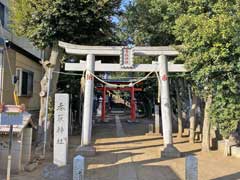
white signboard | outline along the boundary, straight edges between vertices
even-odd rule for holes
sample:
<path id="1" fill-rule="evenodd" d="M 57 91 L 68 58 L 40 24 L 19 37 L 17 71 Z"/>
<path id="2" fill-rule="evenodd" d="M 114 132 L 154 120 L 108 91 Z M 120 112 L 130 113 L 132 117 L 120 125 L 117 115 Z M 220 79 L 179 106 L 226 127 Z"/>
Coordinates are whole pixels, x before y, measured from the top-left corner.
<path id="1" fill-rule="evenodd" d="M 126 47 L 125 46 L 122 50 L 122 52 L 120 56 L 121 67 L 124 68 L 133 68 L 133 49 Z"/>
<path id="2" fill-rule="evenodd" d="M 53 157 L 54 164 L 58 165 L 59 166 L 64 166 L 67 164 L 68 136 L 68 131 L 69 111 L 69 95 L 67 94 L 55 94 L 55 103 L 54 122 L 54 159 Z"/>

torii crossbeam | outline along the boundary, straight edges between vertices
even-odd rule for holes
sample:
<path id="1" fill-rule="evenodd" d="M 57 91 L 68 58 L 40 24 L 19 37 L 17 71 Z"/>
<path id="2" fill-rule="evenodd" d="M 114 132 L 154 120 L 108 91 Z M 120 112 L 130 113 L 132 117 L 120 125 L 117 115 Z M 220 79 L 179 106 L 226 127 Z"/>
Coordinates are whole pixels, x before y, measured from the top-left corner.
<path id="1" fill-rule="evenodd" d="M 105 72 L 150 72 L 155 71 L 160 72 L 161 90 L 161 104 L 162 124 L 163 130 L 164 148 L 161 154 L 162 157 L 180 157 L 180 152 L 173 146 L 172 135 L 172 123 L 170 101 L 169 87 L 168 76 L 168 72 L 185 72 L 187 71 L 182 64 L 176 64 L 168 63 L 167 56 L 176 56 L 180 53 L 174 48 L 169 46 L 149 47 L 135 47 L 131 48 L 119 46 L 86 46 L 71 44 L 63 42 L 59 42 L 59 46 L 65 49 L 66 53 L 76 55 L 87 55 L 86 62 L 81 61 L 80 63 L 65 63 L 65 70 L 72 71 L 86 71 L 86 77 L 84 100 L 83 120 L 82 133 L 82 141 L 80 151 L 85 152 L 90 148 L 92 153 L 91 139 L 92 121 L 93 93 L 94 83 L 94 79 L 92 75 L 94 71 Z M 158 62 L 154 62 L 151 64 L 141 64 L 133 65 L 133 56 L 158 56 Z M 98 61 L 95 62 L 95 56 L 120 56 L 120 64 L 105 64 Z"/>
<path id="2" fill-rule="evenodd" d="M 133 68 L 124 68 L 119 64 L 105 63 L 101 63 L 101 61 L 96 61 L 95 64 L 95 72 L 144 72 L 159 71 L 159 66 L 158 62 L 153 61 L 152 64 L 136 64 L 131 67 Z M 68 71 L 85 71 L 86 69 L 86 62 L 84 61 L 80 61 L 80 63 L 65 63 L 65 70 Z M 187 72 L 186 68 L 181 64 L 176 64 L 168 63 L 168 72 Z"/>

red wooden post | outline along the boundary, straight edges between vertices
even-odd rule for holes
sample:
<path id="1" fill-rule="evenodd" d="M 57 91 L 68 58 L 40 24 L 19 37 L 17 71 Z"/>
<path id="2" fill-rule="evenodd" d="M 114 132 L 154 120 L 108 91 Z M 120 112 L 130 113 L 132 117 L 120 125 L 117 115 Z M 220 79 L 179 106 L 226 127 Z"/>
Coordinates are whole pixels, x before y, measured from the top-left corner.
<path id="1" fill-rule="evenodd" d="M 133 123 L 136 119 L 136 110 L 135 103 L 134 98 L 135 100 L 134 94 L 135 90 L 134 92 L 134 87 L 131 87 L 131 92 L 130 90 L 131 94 L 131 119 Z"/>
<path id="2" fill-rule="evenodd" d="M 102 101 L 102 113 L 101 120 L 104 122 L 106 115 L 105 117 L 106 109 L 106 86 L 104 86 L 102 93 L 103 100 Z"/>

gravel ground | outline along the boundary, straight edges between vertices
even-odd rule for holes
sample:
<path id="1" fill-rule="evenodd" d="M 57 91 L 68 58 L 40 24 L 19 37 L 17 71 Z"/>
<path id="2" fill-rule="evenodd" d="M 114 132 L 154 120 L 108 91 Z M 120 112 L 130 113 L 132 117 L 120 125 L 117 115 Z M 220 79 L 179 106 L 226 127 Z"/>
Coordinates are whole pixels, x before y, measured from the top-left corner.
<path id="1" fill-rule="evenodd" d="M 117 136 L 117 129 L 115 121 L 115 115 L 109 116 L 108 115 L 109 123 L 97 123 L 93 130 L 93 142 L 97 150 L 97 155 L 86 159 L 87 165 L 86 180 L 162 180 L 171 180 L 184 179 L 185 173 L 185 156 L 189 155 L 193 155 L 198 158 L 199 178 L 201 180 L 215 179 L 220 180 L 235 180 L 240 179 L 240 160 L 232 157 L 224 157 L 223 154 L 217 151 L 213 151 L 209 153 L 201 153 L 201 143 L 191 144 L 188 143 L 188 138 L 184 137 L 180 139 L 174 138 L 174 143 L 178 150 L 182 152 L 183 157 L 175 159 L 164 159 L 160 157 L 160 151 L 163 147 L 163 141 L 161 136 L 146 136 L 148 124 L 152 122 L 144 119 L 139 119 L 139 123 L 133 124 L 126 123 L 129 117 L 123 114 L 119 114 L 122 130 L 125 134 L 121 137 Z M 70 180 L 72 176 L 72 160 L 75 154 L 75 149 L 80 143 L 80 136 L 71 136 L 69 143 L 69 152 L 68 165 L 63 168 L 59 168 L 53 165 L 52 164 L 52 153 L 48 154 L 47 159 L 40 164 L 37 169 L 32 172 L 24 172 L 13 176 L 12 180 Z"/>

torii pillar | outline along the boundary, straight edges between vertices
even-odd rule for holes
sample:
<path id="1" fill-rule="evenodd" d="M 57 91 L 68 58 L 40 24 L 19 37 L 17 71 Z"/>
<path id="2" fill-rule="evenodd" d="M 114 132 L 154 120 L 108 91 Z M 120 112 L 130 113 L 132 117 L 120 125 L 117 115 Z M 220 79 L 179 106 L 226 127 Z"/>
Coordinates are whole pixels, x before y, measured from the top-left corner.
<path id="1" fill-rule="evenodd" d="M 168 158 L 173 158 L 180 157 L 180 152 L 173 146 L 172 129 L 172 119 L 171 115 L 170 96 L 169 90 L 168 73 L 168 68 L 167 57 L 164 55 L 160 55 L 158 59 L 160 71 L 161 87 L 161 108 L 162 120 L 163 136 L 164 144 L 164 148 L 161 152 L 161 157 Z"/>
<path id="2" fill-rule="evenodd" d="M 135 86 L 131 87 L 131 92 L 130 90 L 131 98 L 131 104 L 130 102 L 131 106 L 131 121 L 134 122 L 136 121 L 136 112 L 135 97 L 135 92 L 134 87 Z"/>
<path id="3" fill-rule="evenodd" d="M 96 149 L 92 146 L 91 145 L 92 127 L 92 123 L 93 103 L 94 83 L 94 77 L 90 74 L 93 73 L 94 73 L 95 65 L 95 57 L 93 54 L 89 54 L 87 55 L 86 66 L 86 76 L 84 96 L 84 103 L 83 114 L 82 131 L 81 142 L 81 146 L 77 148 L 77 152 L 84 156 L 94 156 L 96 152 Z"/>

